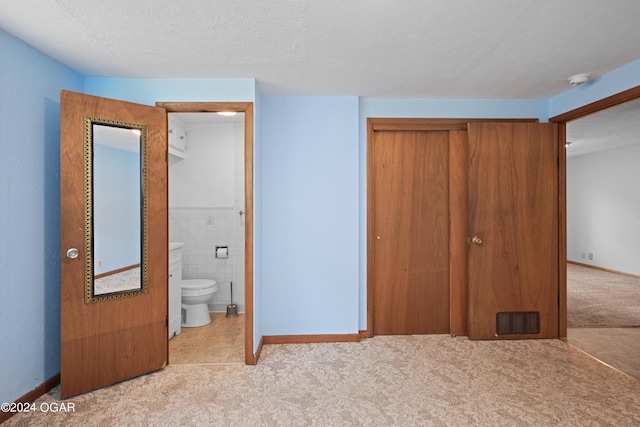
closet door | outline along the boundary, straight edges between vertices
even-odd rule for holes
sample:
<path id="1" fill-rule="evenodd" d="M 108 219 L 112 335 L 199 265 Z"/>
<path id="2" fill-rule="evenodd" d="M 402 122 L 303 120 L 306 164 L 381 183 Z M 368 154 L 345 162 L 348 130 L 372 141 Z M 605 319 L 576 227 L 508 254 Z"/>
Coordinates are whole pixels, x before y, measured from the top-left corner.
<path id="1" fill-rule="evenodd" d="M 373 256 L 374 272 L 374 334 L 431 334 L 448 333 L 450 321 L 449 282 L 449 209 L 448 174 L 449 136 L 447 131 L 375 131 L 373 143 L 373 184 L 374 252 Z"/>
<path id="2" fill-rule="evenodd" d="M 470 167 L 469 174 L 469 339 L 526 338 L 558 338 L 558 289 L 559 283 L 558 260 L 558 129 L 556 124 L 477 122 L 468 125 Z"/>
<path id="3" fill-rule="evenodd" d="M 65 398 L 160 369 L 168 362 L 167 304 L 168 269 L 167 202 L 167 162 L 166 113 L 164 109 L 63 91 L 61 97 L 60 181 L 61 202 L 61 396 Z M 98 285 L 99 276 L 117 278 L 108 286 Z M 107 171 L 110 179 L 99 180 L 100 171 Z M 124 199 L 119 196 L 132 190 L 135 195 Z M 98 267 L 110 265 L 109 271 L 101 273 Z M 111 267 L 110 260 L 119 260 L 115 267 Z M 125 174 L 132 179 L 121 180 Z M 130 252 L 123 262 L 125 252 Z"/>

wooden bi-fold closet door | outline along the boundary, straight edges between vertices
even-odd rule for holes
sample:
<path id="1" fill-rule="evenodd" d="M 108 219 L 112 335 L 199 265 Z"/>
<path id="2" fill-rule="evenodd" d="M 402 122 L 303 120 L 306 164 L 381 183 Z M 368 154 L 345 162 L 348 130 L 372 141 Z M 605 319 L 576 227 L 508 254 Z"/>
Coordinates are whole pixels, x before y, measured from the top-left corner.
<path id="1" fill-rule="evenodd" d="M 449 255 L 448 208 L 449 201 L 448 182 L 448 131 L 377 131 L 373 137 L 374 175 L 374 271 L 375 279 L 374 300 L 374 334 L 436 334 L 449 332 Z"/>
<path id="2" fill-rule="evenodd" d="M 368 269 L 370 316 L 368 327 L 371 334 L 403 334 L 448 333 L 468 336 L 473 339 L 518 338 L 549 338 L 558 336 L 558 232 L 558 130 L 556 125 L 531 122 L 476 122 L 448 121 L 418 123 L 414 120 L 387 122 L 370 118 L 368 201 Z"/>
<path id="3" fill-rule="evenodd" d="M 469 337 L 473 339 L 520 338 L 556 338 L 559 332 L 559 270 L 558 131 L 557 125 L 546 123 L 485 123 L 469 123 L 468 129 L 470 161 L 469 166 L 469 230 L 471 241 L 469 248 Z"/>

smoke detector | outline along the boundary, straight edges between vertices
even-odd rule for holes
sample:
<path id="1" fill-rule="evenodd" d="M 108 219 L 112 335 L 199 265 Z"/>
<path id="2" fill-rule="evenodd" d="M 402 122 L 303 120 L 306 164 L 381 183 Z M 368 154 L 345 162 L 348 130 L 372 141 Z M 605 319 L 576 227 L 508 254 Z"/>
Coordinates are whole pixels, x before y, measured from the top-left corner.
<path id="1" fill-rule="evenodd" d="M 568 78 L 569 83 L 573 86 L 578 86 L 583 84 L 587 82 L 590 76 L 590 74 L 586 73 L 580 73 L 582 74 L 577 74 Z"/>

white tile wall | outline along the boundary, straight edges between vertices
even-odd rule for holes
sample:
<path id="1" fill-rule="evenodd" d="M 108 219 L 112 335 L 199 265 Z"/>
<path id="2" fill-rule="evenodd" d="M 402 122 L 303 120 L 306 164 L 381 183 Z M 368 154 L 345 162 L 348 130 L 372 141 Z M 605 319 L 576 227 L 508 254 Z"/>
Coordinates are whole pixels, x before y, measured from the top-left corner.
<path id="1" fill-rule="evenodd" d="M 215 279 L 218 285 L 218 290 L 209 305 L 210 311 L 224 312 L 230 301 L 230 283 L 233 282 L 234 303 L 238 305 L 239 311 L 244 312 L 244 266 L 245 262 L 244 245 L 244 216 L 239 215 L 239 209 L 233 208 L 169 208 L 169 239 L 173 242 L 183 242 L 183 279 Z M 215 259 L 215 246 L 229 246 L 229 259 Z"/>

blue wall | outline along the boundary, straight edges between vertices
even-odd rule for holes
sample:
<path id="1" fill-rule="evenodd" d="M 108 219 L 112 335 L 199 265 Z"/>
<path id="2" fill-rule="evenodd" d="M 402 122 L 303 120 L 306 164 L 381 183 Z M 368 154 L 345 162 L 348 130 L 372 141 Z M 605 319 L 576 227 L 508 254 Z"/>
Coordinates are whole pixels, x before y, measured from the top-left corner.
<path id="1" fill-rule="evenodd" d="M 85 80 L 85 93 L 93 95 L 143 104 L 154 105 L 158 102 L 253 102 L 255 95 L 255 79 L 202 80 L 170 79 L 123 79 L 88 77 Z"/>
<path id="2" fill-rule="evenodd" d="M 33 389 L 58 373 L 60 368 L 60 263 L 59 118 L 59 93 L 62 88 L 81 92 L 83 88 L 82 76 L 0 30 L 0 130 L 0 254 L 0 328 L 2 332 L 0 350 L 0 402 L 11 402 Z"/>
<path id="3" fill-rule="evenodd" d="M 358 333 L 358 97 L 265 97 L 263 108 L 262 184 L 263 188 L 263 241 L 260 249 L 263 263 L 262 301 L 263 335 L 320 334 Z"/>

